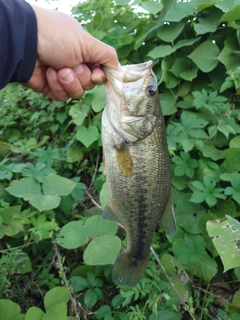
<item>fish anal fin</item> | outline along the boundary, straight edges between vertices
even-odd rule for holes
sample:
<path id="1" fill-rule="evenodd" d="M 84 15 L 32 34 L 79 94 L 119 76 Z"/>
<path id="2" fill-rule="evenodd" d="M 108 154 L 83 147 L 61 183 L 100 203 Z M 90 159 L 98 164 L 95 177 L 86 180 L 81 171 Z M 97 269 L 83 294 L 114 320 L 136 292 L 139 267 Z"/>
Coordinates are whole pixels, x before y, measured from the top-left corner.
<path id="1" fill-rule="evenodd" d="M 127 178 L 130 178 L 133 174 L 133 163 L 131 155 L 128 148 L 126 147 L 118 149 L 116 147 L 115 151 L 116 153 L 116 157 L 117 165 L 119 170 L 122 174 L 124 176 Z"/>
<path id="2" fill-rule="evenodd" d="M 127 251 L 124 251 L 117 259 L 114 265 L 112 273 L 112 278 L 113 282 L 117 285 L 124 285 L 135 286 L 141 279 L 148 265 L 149 260 L 149 256 L 145 257 L 141 260 L 137 260 L 137 259 L 132 257 Z"/>
<path id="3" fill-rule="evenodd" d="M 160 227 L 168 234 L 170 235 L 174 235 L 176 232 L 176 221 L 175 216 L 174 207 L 171 195 L 170 193 L 169 197 L 165 210 L 165 211 L 159 222 Z"/>
<path id="4" fill-rule="evenodd" d="M 111 201 L 104 209 L 102 215 L 102 219 L 116 221 L 119 223 L 119 220 L 117 216 L 113 210 L 111 205 Z"/>

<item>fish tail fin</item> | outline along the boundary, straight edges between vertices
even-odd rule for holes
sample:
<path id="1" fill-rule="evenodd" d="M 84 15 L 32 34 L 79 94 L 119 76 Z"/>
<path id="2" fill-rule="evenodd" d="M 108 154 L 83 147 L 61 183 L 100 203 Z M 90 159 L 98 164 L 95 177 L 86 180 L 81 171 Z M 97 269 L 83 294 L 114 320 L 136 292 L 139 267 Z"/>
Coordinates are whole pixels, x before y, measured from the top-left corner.
<path id="1" fill-rule="evenodd" d="M 140 260 L 138 260 L 130 255 L 127 251 L 124 251 L 117 259 L 114 265 L 112 273 L 112 278 L 113 282 L 117 285 L 124 285 L 135 286 L 141 279 L 148 265 L 149 260 L 148 256 Z"/>

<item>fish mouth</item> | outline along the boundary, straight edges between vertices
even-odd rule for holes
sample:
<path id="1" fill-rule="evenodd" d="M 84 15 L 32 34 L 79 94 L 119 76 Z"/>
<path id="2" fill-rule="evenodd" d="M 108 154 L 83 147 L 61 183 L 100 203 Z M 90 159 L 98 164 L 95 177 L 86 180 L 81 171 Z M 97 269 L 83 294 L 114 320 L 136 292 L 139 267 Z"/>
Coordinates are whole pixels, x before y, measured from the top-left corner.
<path id="1" fill-rule="evenodd" d="M 119 65 L 119 67 L 117 70 L 104 66 L 102 68 L 106 76 L 108 82 L 114 87 L 115 91 L 122 91 L 124 86 L 124 83 L 134 82 L 139 80 L 146 76 L 151 72 L 153 63 L 151 59 L 148 61 L 143 63 L 135 64 L 131 64 L 123 66 Z"/>

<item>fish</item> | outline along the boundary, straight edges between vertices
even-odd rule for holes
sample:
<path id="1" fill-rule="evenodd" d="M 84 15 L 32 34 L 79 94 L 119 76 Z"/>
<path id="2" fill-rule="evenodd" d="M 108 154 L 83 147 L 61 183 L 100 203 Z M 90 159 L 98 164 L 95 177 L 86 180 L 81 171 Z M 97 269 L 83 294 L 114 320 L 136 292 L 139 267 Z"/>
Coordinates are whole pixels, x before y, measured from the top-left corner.
<path id="1" fill-rule="evenodd" d="M 103 219 L 116 221 L 123 226 L 126 232 L 127 245 L 125 250 L 117 257 L 112 272 L 112 280 L 117 285 L 124 285 L 135 286 L 142 278 L 149 262 L 149 252 L 155 230 L 158 224 L 166 233 L 173 235 L 176 231 L 176 223 L 171 192 L 171 180 L 170 157 L 167 144 L 164 120 L 159 100 L 157 79 L 152 70 L 152 60 L 143 63 L 124 65 L 115 70 L 108 67 L 103 67 L 107 80 L 105 88 L 106 96 L 106 104 L 102 116 L 102 140 L 104 164 L 109 201 L 102 214 Z"/>

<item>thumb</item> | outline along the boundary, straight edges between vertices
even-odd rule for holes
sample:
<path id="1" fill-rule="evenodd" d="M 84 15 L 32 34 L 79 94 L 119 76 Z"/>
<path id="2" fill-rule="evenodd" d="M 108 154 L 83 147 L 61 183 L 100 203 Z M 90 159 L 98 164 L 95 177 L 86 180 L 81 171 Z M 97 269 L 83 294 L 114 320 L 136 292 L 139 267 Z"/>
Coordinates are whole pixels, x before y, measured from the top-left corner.
<path id="1" fill-rule="evenodd" d="M 84 62 L 96 64 L 103 65 L 107 66 L 113 69 L 118 69 L 119 65 L 118 57 L 116 52 L 114 48 L 110 46 L 95 38 L 86 31 L 84 29 L 83 35 L 84 35 L 81 39 L 82 45 L 81 43 L 82 58 Z"/>

